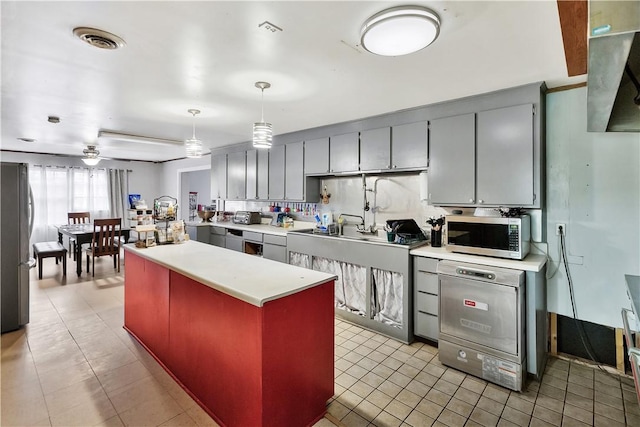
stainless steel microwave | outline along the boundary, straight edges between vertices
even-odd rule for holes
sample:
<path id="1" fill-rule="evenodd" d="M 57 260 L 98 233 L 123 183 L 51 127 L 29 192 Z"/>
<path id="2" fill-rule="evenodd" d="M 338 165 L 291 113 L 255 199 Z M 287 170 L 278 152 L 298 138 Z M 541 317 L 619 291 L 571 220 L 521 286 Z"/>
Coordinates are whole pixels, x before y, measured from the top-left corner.
<path id="1" fill-rule="evenodd" d="M 517 217 L 481 217 L 457 215 L 446 216 L 447 237 L 446 246 L 447 251 L 522 260 L 526 257 L 530 250 L 531 225 L 529 215 L 524 215 Z"/>

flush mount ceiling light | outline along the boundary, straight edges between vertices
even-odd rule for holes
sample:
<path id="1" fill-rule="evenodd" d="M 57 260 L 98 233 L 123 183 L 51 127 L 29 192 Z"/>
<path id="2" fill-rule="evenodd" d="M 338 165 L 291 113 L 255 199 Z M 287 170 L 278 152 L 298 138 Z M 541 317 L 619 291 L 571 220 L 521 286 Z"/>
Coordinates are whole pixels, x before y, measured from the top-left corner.
<path id="1" fill-rule="evenodd" d="M 89 166 L 93 166 L 97 165 L 100 161 L 101 159 L 97 156 L 101 153 L 97 150 L 95 145 L 88 145 L 86 149 L 83 150 L 83 154 L 86 156 L 82 158 L 82 160 L 85 164 Z"/>
<path id="2" fill-rule="evenodd" d="M 188 112 L 193 115 L 193 131 L 192 138 L 185 141 L 184 146 L 185 144 L 186 156 L 188 158 L 198 158 L 202 157 L 203 151 L 203 146 L 202 141 L 196 138 L 195 131 L 195 116 L 200 113 L 200 110 L 194 109 L 189 109 Z"/>
<path id="3" fill-rule="evenodd" d="M 368 19 L 363 25 L 361 32 L 361 45 L 368 51 L 375 54 L 385 56 L 397 56 L 409 54 L 420 50 L 431 44 L 438 37 L 440 26 L 440 20 L 437 14 L 426 8 L 419 6 L 400 6 L 381 11 Z"/>
<path id="4" fill-rule="evenodd" d="M 261 121 L 253 124 L 253 147 L 258 148 L 270 148 L 272 144 L 273 133 L 272 124 L 264 121 L 264 89 L 270 88 L 271 84 L 267 82 L 256 82 L 255 86 L 261 90 L 262 97 L 261 104 Z"/>
<path id="5" fill-rule="evenodd" d="M 125 43 L 123 39 L 115 35 L 105 31 L 93 28 L 85 27 L 78 27 L 73 30 L 73 34 L 81 40 L 90 45 L 98 48 L 110 50 L 114 50 L 125 46 Z"/>

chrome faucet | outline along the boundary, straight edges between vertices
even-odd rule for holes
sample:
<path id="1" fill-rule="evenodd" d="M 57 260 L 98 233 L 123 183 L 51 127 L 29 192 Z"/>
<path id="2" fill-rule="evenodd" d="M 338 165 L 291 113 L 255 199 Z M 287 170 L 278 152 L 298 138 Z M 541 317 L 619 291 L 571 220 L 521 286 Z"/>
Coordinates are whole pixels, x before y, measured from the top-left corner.
<path id="1" fill-rule="evenodd" d="M 360 224 L 356 224 L 356 229 L 359 233 L 364 234 L 376 234 L 377 230 L 375 226 L 373 225 L 369 226 L 368 229 L 365 225 L 365 220 L 363 216 L 343 213 L 339 216 L 342 217 L 349 217 L 358 218 L 362 221 L 361 222 Z"/>

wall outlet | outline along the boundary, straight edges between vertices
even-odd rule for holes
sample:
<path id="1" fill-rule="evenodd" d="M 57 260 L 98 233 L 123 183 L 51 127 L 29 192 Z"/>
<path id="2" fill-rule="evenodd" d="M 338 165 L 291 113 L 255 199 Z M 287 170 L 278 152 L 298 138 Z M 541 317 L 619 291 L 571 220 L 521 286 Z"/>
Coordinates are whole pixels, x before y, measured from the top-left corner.
<path id="1" fill-rule="evenodd" d="M 560 229 L 562 229 L 562 234 L 564 234 L 566 236 L 567 233 L 566 224 L 562 223 L 557 223 L 555 227 L 555 233 L 556 235 L 560 235 Z"/>

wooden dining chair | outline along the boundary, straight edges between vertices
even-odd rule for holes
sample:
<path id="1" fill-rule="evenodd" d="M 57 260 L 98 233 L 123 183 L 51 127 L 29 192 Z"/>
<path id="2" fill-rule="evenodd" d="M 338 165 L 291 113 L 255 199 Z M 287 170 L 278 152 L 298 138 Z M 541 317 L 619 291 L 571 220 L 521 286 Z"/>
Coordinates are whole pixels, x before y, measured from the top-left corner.
<path id="1" fill-rule="evenodd" d="M 118 273 L 120 270 L 120 247 L 119 243 L 121 236 L 121 218 L 111 218 L 109 219 L 95 219 L 93 225 L 93 235 L 91 245 L 86 251 L 87 272 L 89 269 L 89 258 L 92 257 L 92 276 L 95 276 L 95 258 L 108 255 L 113 256 L 114 264 L 114 269 L 117 268 Z"/>
<path id="2" fill-rule="evenodd" d="M 72 225 L 73 224 L 85 224 L 90 223 L 90 212 L 68 212 L 68 224 Z M 69 257 L 73 256 L 74 262 L 76 258 L 76 239 L 69 237 Z"/>

